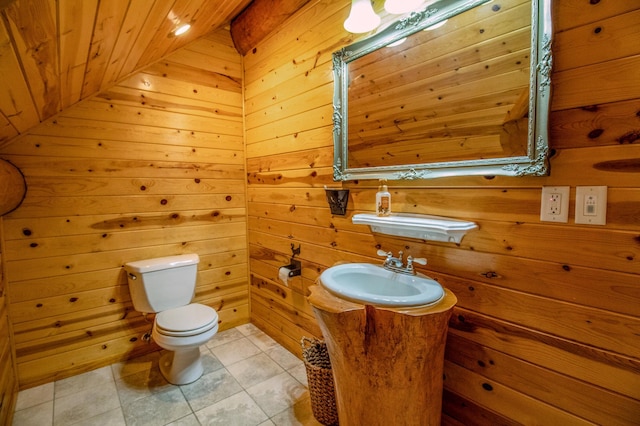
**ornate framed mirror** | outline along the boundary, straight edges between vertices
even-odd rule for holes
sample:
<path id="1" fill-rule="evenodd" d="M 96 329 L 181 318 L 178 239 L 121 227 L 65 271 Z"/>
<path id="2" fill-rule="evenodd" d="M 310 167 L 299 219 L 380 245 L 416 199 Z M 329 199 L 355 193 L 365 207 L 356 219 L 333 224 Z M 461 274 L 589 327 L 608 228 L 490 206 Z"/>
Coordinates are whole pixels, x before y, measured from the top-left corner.
<path id="1" fill-rule="evenodd" d="M 548 120 L 551 93 L 552 39 L 550 0 L 439 0 L 395 22 L 375 35 L 346 47 L 333 54 L 334 78 L 334 180 L 341 181 L 360 179 L 424 179 L 450 176 L 473 175 L 542 176 L 548 174 Z"/>

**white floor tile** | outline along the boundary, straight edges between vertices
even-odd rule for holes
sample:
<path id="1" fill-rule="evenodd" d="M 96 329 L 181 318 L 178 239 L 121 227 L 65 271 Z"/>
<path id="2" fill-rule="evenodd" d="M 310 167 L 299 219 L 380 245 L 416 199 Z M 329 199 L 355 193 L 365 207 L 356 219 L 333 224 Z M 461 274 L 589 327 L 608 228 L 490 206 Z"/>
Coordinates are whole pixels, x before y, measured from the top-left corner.
<path id="1" fill-rule="evenodd" d="M 243 391 L 221 401 L 196 412 L 195 414 L 202 425 L 239 426 L 247 426 L 258 425 L 269 418 L 259 407 L 247 393 Z"/>
<path id="2" fill-rule="evenodd" d="M 199 380 L 188 385 L 176 386 L 168 383 L 159 370 L 160 351 L 19 392 L 12 426 L 124 426 L 151 425 L 194 426 L 201 425 L 250 426 L 319 425 L 312 415 L 306 384 L 306 373 L 304 363 L 255 326 L 249 324 L 219 333 L 206 345 L 200 348 L 205 373 Z"/>
<path id="3" fill-rule="evenodd" d="M 242 338 L 223 345 L 214 347 L 209 350 L 218 358 L 222 364 L 228 367 L 230 365 L 263 352 L 249 340 L 244 337 Z"/>
<path id="4" fill-rule="evenodd" d="M 19 392 L 16 404 L 15 411 L 21 410 L 41 404 L 45 402 L 52 401 L 54 397 L 54 383 L 52 382 Z"/>
<path id="5" fill-rule="evenodd" d="M 284 372 L 284 370 L 264 353 L 261 353 L 252 357 L 233 364 L 227 367 L 230 372 L 235 378 L 245 389 Z"/>

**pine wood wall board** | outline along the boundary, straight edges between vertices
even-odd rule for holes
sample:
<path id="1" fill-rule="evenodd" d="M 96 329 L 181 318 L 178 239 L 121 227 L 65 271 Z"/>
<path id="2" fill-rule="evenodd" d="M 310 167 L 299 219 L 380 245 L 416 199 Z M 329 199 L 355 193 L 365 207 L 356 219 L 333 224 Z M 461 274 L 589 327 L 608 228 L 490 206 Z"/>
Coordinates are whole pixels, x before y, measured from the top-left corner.
<path id="1" fill-rule="evenodd" d="M 35 197 L 27 197 L 18 213 L 12 216 L 21 218 L 42 216 L 48 212 L 58 215 L 66 215 L 71 210 L 73 214 L 85 215 L 111 213 L 134 213 L 145 207 L 147 212 L 174 213 L 179 207 L 192 210 L 207 204 L 216 206 L 220 208 L 234 208 L 241 207 L 244 202 L 243 194 L 231 194 L 227 195 L 217 194 L 209 194 L 207 195 L 165 195 L 138 196 L 104 197 L 100 196 L 74 197 Z"/>
<path id="2" fill-rule="evenodd" d="M 144 328 L 137 330 L 132 330 L 130 334 L 119 338 L 100 342 L 96 341 L 74 350 L 57 354 L 46 358 L 46 362 L 42 359 L 36 359 L 18 364 L 18 371 L 22 388 L 32 387 L 52 381 L 62 379 L 93 370 L 102 366 L 147 354 L 158 350 L 157 345 L 142 342 L 139 336 L 149 329 Z"/>
<path id="3" fill-rule="evenodd" d="M 155 0 L 138 0 L 140 1 L 130 2 L 124 19 L 117 35 L 117 39 L 105 68 L 99 89 L 104 89 L 110 87 L 120 79 L 129 73 L 122 72 L 128 54 L 139 35 L 145 22 L 155 4 Z"/>
<path id="4" fill-rule="evenodd" d="M 196 179 L 209 178 L 234 179 L 239 180 L 244 178 L 243 166 L 235 164 L 228 165 L 223 163 L 210 163 L 187 161 L 182 162 L 164 161 L 146 161 L 142 159 L 116 160 L 86 159 L 80 163 L 77 158 L 58 158 L 22 156 L 20 157 L 11 155 L 6 157 L 21 169 L 28 178 L 29 175 L 44 176 L 52 174 L 58 176 L 77 176 L 81 175 L 141 178 L 185 178 Z"/>
<path id="5" fill-rule="evenodd" d="M 583 26 L 562 32 L 559 32 L 554 40 L 554 53 L 558 59 L 553 64 L 555 72 L 622 58 L 640 53 L 640 30 L 636 27 L 640 19 L 640 10 L 633 10 L 625 14 L 612 17 L 598 22 L 590 26 Z"/>
<path id="6" fill-rule="evenodd" d="M 132 330 L 150 330 L 149 323 L 142 317 L 137 317 L 127 321 L 114 321 L 109 323 L 105 322 L 99 325 L 95 325 L 82 330 L 71 331 L 60 336 L 48 337 L 25 343 L 16 343 L 16 353 L 19 359 L 19 363 L 50 357 L 50 356 L 75 350 L 84 347 L 87 341 L 94 343 L 107 341 L 124 337 L 130 336 Z"/>
<path id="7" fill-rule="evenodd" d="M 122 272 L 122 266 L 113 268 L 105 269 L 83 273 L 40 278 L 30 280 L 16 281 L 9 282 L 13 303 L 18 303 L 35 300 L 39 298 L 45 298 L 76 291 L 89 291 L 113 287 L 114 285 L 126 285 L 126 278 Z"/>
<path id="8" fill-rule="evenodd" d="M 517 291 L 594 308 L 602 308 L 612 312 L 634 316 L 638 314 L 638 300 L 640 296 L 636 289 L 636 275 L 614 271 L 598 269 L 593 266 L 583 267 L 557 261 L 543 261 L 507 255 L 499 255 L 489 252 L 469 251 L 452 247 L 424 245 L 414 242 L 402 245 L 384 244 L 390 249 L 397 251 L 402 248 L 414 256 L 427 258 L 429 266 L 421 271 L 430 276 L 441 273 Z M 452 265 L 449 259 L 453 256 L 460 261 Z"/>
<path id="9" fill-rule="evenodd" d="M 637 9 L 637 4 L 633 2 L 614 2 L 604 1 L 592 2 L 586 3 L 580 0 L 569 0 L 553 4 L 554 8 L 553 13 L 556 18 L 554 23 L 557 27 L 556 32 L 560 33 L 572 28 L 585 26 L 589 27 L 590 25 L 618 15 L 622 15 L 626 13 Z"/>
<path id="10" fill-rule="evenodd" d="M 616 103 L 595 105 L 589 108 L 577 108 L 554 112 L 553 119 L 550 123 L 550 134 L 554 141 L 554 149 L 577 148 L 610 145 L 629 144 L 633 143 L 640 138 L 640 118 L 637 113 L 640 109 L 640 103 L 636 100 Z M 635 128 L 639 130 L 629 130 Z"/>
<path id="11" fill-rule="evenodd" d="M 123 80 L 117 86 L 113 86 L 108 90 L 118 90 L 125 93 L 125 88 L 131 88 L 130 92 L 142 98 L 147 94 L 161 95 L 168 98 L 173 94 L 177 98 L 171 99 L 172 103 L 178 102 L 188 104 L 192 101 L 198 100 L 205 105 L 216 106 L 225 105 L 237 108 L 237 99 L 241 97 L 241 81 L 224 74 L 191 67 L 175 62 L 163 61 L 154 66 Z"/>
<path id="12" fill-rule="evenodd" d="M 162 13 L 149 15 L 150 22 L 146 22 L 142 32 L 132 47 L 136 55 L 132 57 L 138 60 L 135 64 L 133 60 L 125 62 L 125 68 L 130 64 L 130 71 L 141 68 L 145 65 L 151 63 L 164 56 L 167 50 L 174 50 L 169 47 L 174 43 L 183 40 L 193 34 L 185 33 L 183 37 L 172 36 L 171 32 L 181 24 L 186 23 L 190 23 L 195 20 L 194 16 L 198 9 L 202 4 L 202 0 L 182 2 L 167 2 Z"/>
<path id="13" fill-rule="evenodd" d="M 92 139 L 105 139 L 129 142 L 140 142 L 164 144 L 169 144 L 173 146 L 224 146 L 228 144 L 234 149 L 242 149 L 242 136 L 228 135 L 223 135 L 207 132 L 196 132 L 192 130 L 164 128 L 140 125 L 132 126 L 126 123 L 108 122 L 102 122 L 91 120 L 78 119 L 71 117 L 59 116 L 54 120 L 50 120 L 31 130 L 29 135 L 39 135 L 49 137 L 62 137 Z"/>
<path id="14" fill-rule="evenodd" d="M 492 426 L 496 425 L 511 426 L 517 426 L 517 422 L 500 415 L 481 406 L 468 399 L 445 388 L 443 391 L 443 407 L 442 426 L 462 426 L 472 424 L 479 426 Z"/>
<path id="15" fill-rule="evenodd" d="M 224 309 L 239 309 L 247 306 L 248 294 L 246 278 L 242 283 L 243 290 L 233 293 L 213 295 L 206 295 L 193 299 L 198 303 L 207 304 L 219 312 Z"/>
<path id="16" fill-rule="evenodd" d="M 231 272 L 236 274 L 219 279 L 219 281 L 210 282 L 205 284 L 199 283 L 194 299 L 200 303 L 209 304 L 217 308 L 219 311 L 221 306 L 225 307 L 229 307 L 229 300 L 233 300 L 236 304 L 247 304 L 248 288 L 246 274 L 247 269 L 245 261 L 244 268 L 236 268 Z"/>
<path id="17" fill-rule="evenodd" d="M 57 36 L 56 13 L 56 3 L 51 0 L 26 0 L 12 4 L 2 11 L 3 21 L 5 28 L 11 35 L 12 43 L 20 62 L 35 107 L 38 112 L 40 121 L 53 115 L 59 111 L 61 106 L 60 98 L 61 90 L 59 70 L 60 62 L 58 55 L 59 41 Z"/>
<path id="18" fill-rule="evenodd" d="M 280 137 L 296 133 L 292 129 L 304 122 L 304 127 L 299 130 L 303 131 L 331 125 L 332 115 L 333 111 L 332 107 L 325 106 L 317 108 L 292 116 L 290 116 L 276 123 L 271 123 L 258 129 L 247 129 L 246 135 L 255 141 L 265 140 L 269 138 Z"/>
<path id="19" fill-rule="evenodd" d="M 245 213 L 245 208 L 234 208 L 236 209 L 203 210 L 181 211 L 177 213 L 158 215 L 152 212 L 148 213 L 138 213 L 134 215 L 117 214 L 113 215 L 99 215 L 72 217 L 30 218 L 8 220 L 12 228 L 11 232 L 7 232 L 7 240 L 27 240 L 33 238 L 45 238 L 50 237 L 80 235 L 95 232 L 127 232 L 132 229 L 158 229 L 170 226 L 177 227 L 204 224 L 239 222 L 246 222 Z"/>
<path id="20" fill-rule="evenodd" d="M 299 185 L 308 188 L 316 187 L 321 188 L 325 185 L 330 186 L 334 184 L 332 176 L 333 168 L 328 168 L 306 169 L 284 172 L 276 172 L 254 173 L 248 176 L 247 181 L 251 183 L 270 185 L 281 183 L 285 187 L 292 188 Z M 316 201 L 319 203 L 322 197 L 318 197 Z M 326 194 L 324 198 L 327 207 L 326 198 Z M 278 197 L 281 199 L 284 197 Z"/>
<path id="21" fill-rule="evenodd" d="M 79 183 L 77 179 L 66 177 L 35 177 L 29 179 L 29 191 L 32 196 L 49 196 L 53 195 L 66 196 L 105 195 L 122 195 L 126 194 L 137 195 L 160 194 L 223 194 L 228 195 L 237 192 L 237 181 L 224 181 L 213 179 L 182 179 L 162 180 L 158 179 L 96 178 L 86 179 Z"/>
<path id="22" fill-rule="evenodd" d="M 272 298 L 276 299 L 283 303 L 287 303 L 292 309 L 307 316 L 305 321 L 310 321 L 314 324 L 314 315 L 313 310 L 306 298 L 306 287 L 301 283 L 306 279 L 294 277 L 288 281 L 288 285 L 284 285 L 278 278 L 278 270 L 280 265 L 273 265 L 252 259 L 250 263 L 252 274 L 251 281 L 251 285 L 263 291 L 264 295 L 270 294 Z"/>
<path id="23" fill-rule="evenodd" d="M 130 303 L 130 296 L 127 284 L 94 290 L 73 292 L 62 295 L 57 295 L 49 297 L 41 296 L 36 299 L 23 302 L 12 303 L 11 312 L 11 317 L 14 325 L 18 323 L 40 319 L 48 317 L 55 316 L 74 311 L 79 311 L 107 305 L 111 304 L 115 306 L 119 306 Z"/>
<path id="24" fill-rule="evenodd" d="M 131 82 L 142 82 L 144 87 L 148 86 L 144 81 L 149 81 L 151 85 L 149 90 L 153 90 L 154 82 L 162 82 L 163 93 L 173 93 L 182 96 L 208 100 L 212 102 L 220 102 L 225 103 L 223 96 L 234 99 L 241 95 L 242 89 L 241 80 L 220 73 L 199 69 L 176 61 L 172 56 L 156 63 L 144 69 L 144 73 L 139 73 L 139 77 L 135 75 L 120 82 L 118 86 L 131 86 Z M 138 83 L 135 87 L 141 88 Z"/>
<path id="25" fill-rule="evenodd" d="M 167 144 L 162 141 L 155 143 L 150 141 L 146 142 L 113 140 L 104 138 L 100 139 L 74 138 L 28 134 L 24 138 L 20 148 L 14 147 L 8 147 L 7 154 L 19 154 L 37 156 L 59 157 L 96 158 L 105 159 L 109 158 L 120 159 L 141 158 L 164 161 L 172 160 L 177 161 L 211 161 L 218 158 L 218 162 L 235 162 L 242 165 L 244 155 L 242 148 L 236 137 L 226 137 L 223 141 L 213 144 L 206 142 L 192 141 L 194 144 L 188 145 L 186 140 L 183 144 L 171 145 L 171 151 L 167 151 Z"/>
<path id="26" fill-rule="evenodd" d="M 271 323 L 278 326 L 286 334 L 295 339 L 301 330 L 306 330 L 315 335 L 321 335 L 320 329 L 315 324 L 315 320 L 313 316 L 302 313 L 298 310 L 288 304 L 277 298 L 273 298 L 268 292 L 263 293 L 258 288 L 256 293 L 252 295 L 252 303 L 256 303 L 255 309 L 270 312 L 269 318 Z"/>
<path id="27" fill-rule="evenodd" d="M 7 256 L 7 261 L 41 258 L 57 256 L 71 255 L 84 252 L 82 248 L 87 247 L 96 252 L 133 248 L 143 246 L 150 246 L 163 243 L 178 243 L 185 239 L 192 240 L 202 239 L 202 235 L 214 235 L 218 238 L 243 234 L 244 221 L 237 223 L 226 223 L 188 227 L 183 227 L 175 229 L 141 230 L 136 230 L 128 232 L 108 233 L 98 233 L 66 237 L 38 238 L 31 240 L 15 240 L 7 245 L 10 252 L 16 252 L 11 257 Z"/>
<path id="28" fill-rule="evenodd" d="M 298 155 L 293 159 L 286 154 L 277 154 L 272 156 L 268 156 L 247 160 L 251 165 L 254 170 L 261 170 L 265 172 L 269 172 L 281 170 L 308 168 L 312 169 L 316 167 L 321 168 L 332 167 L 333 161 L 333 150 L 323 146 L 317 149 L 313 148 L 305 151 L 298 151 Z"/>
<path id="29" fill-rule="evenodd" d="M 305 149 L 328 148 L 333 146 L 331 139 L 332 127 L 323 127 L 289 135 L 282 137 L 275 137 L 259 142 L 247 144 L 247 162 L 252 158 L 260 160 L 260 153 L 267 155 L 276 155 L 296 150 Z"/>
<path id="30" fill-rule="evenodd" d="M 488 317 L 460 307 L 454 313 L 449 325 L 451 334 L 457 335 L 486 347 L 496 350 L 525 361 L 536 360 L 535 364 L 567 376 L 637 399 L 640 391 L 637 387 L 637 363 L 629 362 L 629 357 L 621 357 L 606 351 L 595 351 L 586 345 L 558 338 L 550 334 L 539 333 L 534 330 Z"/>
<path id="31" fill-rule="evenodd" d="M 226 250 L 230 247 L 237 250 L 237 242 L 243 239 L 245 235 L 208 239 L 177 244 L 168 244 L 161 246 L 147 246 L 114 252 L 88 253 L 74 256 L 71 262 L 68 256 L 53 257 L 45 260 L 39 259 L 12 262 L 8 264 L 8 274 L 16 281 L 33 280 L 48 277 L 64 276 L 80 273 L 112 268 L 116 265 L 121 267 L 124 263 L 134 260 L 138 260 L 156 256 L 160 257 L 193 252 L 205 254 L 222 250 Z"/>
<path id="32" fill-rule="evenodd" d="M 330 1 L 328 2 L 318 2 L 311 7 L 303 8 L 288 20 L 287 24 L 280 28 L 261 41 L 260 45 L 244 56 L 245 72 L 245 84 L 248 86 L 264 78 L 265 88 L 270 87 L 270 81 L 278 84 L 292 76 L 286 74 L 277 79 L 268 78 L 269 74 L 275 71 L 274 65 L 279 67 L 285 64 L 289 66 L 304 62 L 306 70 L 312 68 L 318 56 L 327 54 L 326 62 L 330 61 L 332 52 L 339 49 L 338 45 L 346 45 L 353 41 L 354 36 L 341 29 L 337 28 L 332 24 L 338 20 L 344 21 L 349 15 L 349 4 L 342 2 Z M 305 73 L 298 68 L 298 73 Z"/>
<path id="33" fill-rule="evenodd" d="M 9 121 L 4 115 L 0 115 L 0 148 L 2 148 L 5 143 L 14 138 L 18 135 L 18 131 Z"/>
<path id="34" fill-rule="evenodd" d="M 97 15 L 98 0 L 58 0 L 58 21 L 60 58 L 61 110 L 81 100 L 85 72 L 87 67 L 88 57 L 87 53 L 90 49 L 95 16 Z"/>
<path id="35" fill-rule="evenodd" d="M 307 93 L 309 86 L 316 88 L 312 92 L 326 85 L 325 90 L 330 91 L 332 97 L 333 89 L 333 76 L 331 71 L 324 68 L 320 69 L 317 68 L 303 74 L 296 75 L 282 83 L 266 90 L 262 85 L 257 85 L 253 91 L 258 93 L 249 93 L 248 88 L 244 91 L 247 98 L 247 103 L 250 103 L 252 114 L 262 109 L 271 108 L 286 101 L 293 101 L 296 96 Z M 261 91 L 255 90 L 260 88 Z"/>
<path id="36" fill-rule="evenodd" d="M 130 106 L 148 105 L 152 108 L 157 110 L 196 116 L 213 118 L 228 117 L 242 117 L 242 109 L 236 105 L 223 105 L 204 101 L 185 98 L 180 99 L 181 103 L 176 103 L 176 97 L 173 95 L 167 95 L 141 90 L 133 90 L 116 86 L 97 95 L 96 98 L 113 103 Z"/>
<path id="37" fill-rule="evenodd" d="M 258 322 L 252 322 L 260 328 L 270 331 L 271 335 L 279 339 L 277 341 L 282 341 L 282 345 L 290 351 L 300 357 L 301 355 L 300 339 L 295 336 L 301 336 L 314 337 L 311 331 L 296 326 L 282 317 L 276 309 L 264 304 L 263 301 L 256 296 L 252 294 L 251 305 L 251 311 L 252 317 L 258 318 Z M 320 337 L 320 334 L 315 335 Z"/>
<path id="38" fill-rule="evenodd" d="M 28 348 L 38 344 L 44 339 L 58 342 L 69 336 L 85 333 L 86 338 L 90 337 L 84 332 L 108 323 L 114 324 L 126 317 L 127 321 L 139 323 L 142 318 L 140 313 L 135 312 L 130 302 L 123 304 L 107 304 L 84 310 L 63 312 L 53 316 L 15 324 L 16 343 L 21 348 Z M 35 352 L 34 357 L 39 356 Z"/>
<path id="39" fill-rule="evenodd" d="M 115 0 L 106 2 L 99 2 L 96 17 L 96 23 L 93 32 L 92 37 L 87 56 L 87 64 L 83 79 L 81 98 L 85 98 L 99 91 L 101 84 L 103 78 L 116 43 L 118 39 L 118 33 L 129 7 L 129 0 Z"/>
<path id="40" fill-rule="evenodd" d="M 324 105 L 328 96 L 332 96 L 333 88 L 332 84 L 326 84 L 311 91 L 300 94 L 294 97 L 290 97 L 286 100 L 265 108 L 259 110 L 252 114 L 248 114 L 245 119 L 245 125 L 247 130 L 262 126 L 269 123 L 277 123 L 282 119 L 290 115 L 292 110 L 298 113 L 305 111 L 309 111 Z"/>
<path id="41" fill-rule="evenodd" d="M 498 315 L 502 320 L 574 341 L 622 355 L 638 352 L 639 343 L 632 338 L 634 328 L 639 326 L 640 318 L 606 312 L 593 308 L 589 308 L 564 302 L 560 302 L 545 298 L 518 293 L 493 286 L 452 277 L 439 277 L 439 282 L 456 294 L 459 300 L 458 307 L 487 315 Z"/>
<path id="42" fill-rule="evenodd" d="M 12 419 L 14 412 L 14 408 L 17 402 L 17 383 L 15 380 L 15 375 L 12 363 L 11 351 L 4 347 L 1 352 L 0 361 L 0 388 L 5 390 L 0 397 L 0 421 L 4 424 L 12 424 Z"/>
<path id="43" fill-rule="evenodd" d="M 170 59 L 180 63 L 197 63 L 203 70 L 227 76 L 234 80 L 242 78 L 242 67 L 238 64 L 221 62 L 220 59 L 198 52 L 182 49 L 173 54 Z"/>
<path id="44" fill-rule="evenodd" d="M 175 2 L 174 0 L 160 4 L 155 3 L 144 20 L 139 32 L 134 40 L 129 46 L 129 52 L 122 64 L 122 68 L 119 72 L 119 77 L 130 74 L 140 67 L 140 59 L 144 54 L 146 49 L 150 47 L 153 42 L 154 38 L 158 36 L 165 40 L 170 30 L 170 28 L 165 31 L 158 31 L 167 21 L 167 26 L 172 23 L 168 18 L 172 12 L 172 8 Z"/>
<path id="45" fill-rule="evenodd" d="M 93 119 L 97 118 L 102 121 L 115 121 L 123 123 L 149 125 L 163 128 L 167 122 L 178 122 L 185 118 L 183 114 L 163 111 L 157 111 L 150 108 L 142 109 L 136 106 L 130 106 L 99 100 L 92 100 L 78 104 L 75 108 L 66 111 L 65 115 L 76 118 Z M 214 119 L 190 115 L 188 119 L 190 127 L 194 131 L 211 132 L 232 135 L 240 135 L 242 123 L 240 116 L 231 117 L 221 117 Z"/>
<path id="46" fill-rule="evenodd" d="M 587 102 L 589 105 L 634 99 L 640 91 L 640 54 L 570 70 L 554 73 L 554 93 L 551 107 L 554 111 L 584 106 Z"/>
<path id="47" fill-rule="evenodd" d="M 130 88 L 134 89 L 145 90 L 145 93 L 153 92 L 156 86 L 162 87 L 164 94 L 174 95 L 189 99 L 197 100 L 204 103 L 204 108 L 214 108 L 221 105 L 229 105 L 235 107 L 241 102 L 241 94 L 239 85 L 236 93 L 235 88 L 236 82 L 225 76 L 215 73 L 199 73 L 192 78 L 207 84 L 195 84 L 185 81 L 172 78 L 166 73 L 168 67 L 166 64 L 163 68 L 158 70 L 159 75 L 154 73 L 140 73 L 122 82 L 117 86 L 113 86 L 112 90 L 116 88 Z M 230 90 L 221 90 L 217 86 L 229 86 Z M 171 71 L 175 70 L 177 66 L 172 66 Z M 137 97 L 142 100 L 142 93 Z"/>
<path id="48" fill-rule="evenodd" d="M 224 68 L 226 71 L 220 74 L 228 77 L 226 78 L 242 77 L 241 70 L 239 75 L 237 75 L 237 67 L 235 63 L 238 54 L 232 46 L 222 44 L 218 37 L 224 33 L 211 33 L 212 39 L 205 37 L 201 38 L 190 43 L 183 49 L 184 53 L 188 52 L 195 53 L 208 57 L 217 59 L 220 63 L 224 64 L 225 62 L 229 63 L 229 66 Z M 173 56 L 169 56 L 166 60 L 172 60 Z M 216 45 L 215 49 L 211 48 Z M 193 63 L 191 60 L 189 63 Z M 238 82 L 240 83 L 240 78 Z"/>
<path id="49" fill-rule="evenodd" d="M 499 382 L 487 380 L 484 376 L 474 373 L 452 362 L 445 360 L 445 379 L 444 384 L 445 388 L 481 404 L 483 406 L 503 416 L 514 419 L 524 423 L 534 423 L 540 419 L 551 424 L 582 425 L 590 424 L 587 421 L 558 408 L 522 394 L 503 385 Z"/>
<path id="50" fill-rule="evenodd" d="M 552 405 L 572 405 L 574 414 L 598 424 L 604 424 L 610 422 L 620 424 L 632 424 L 637 416 L 640 406 L 640 402 L 566 376 L 562 374 L 550 371 L 536 366 L 526 366 L 521 360 L 491 349 L 484 348 L 477 344 L 450 334 L 447 339 L 447 349 L 446 356 L 453 362 L 469 370 L 485 376 L 522 393 Z M 478 353 L 483 353 L 482 360 L 478 360 Z M 500 370 L 495 366 L 500 365 Z"/>
<path id="51" fill-rule="evenodd" d="M 302 357 L 299 340 L 293 339 L 285 335 L 278 327 L 271 324 L 263 315 L 258 315 L 252 303 L 251 312 L 251 316 L 256 318 L 256 321 L 252 321 L 253 324 L 273 338 L 282 346 L 290 352 L 296 355 L 300 358 Z M 309 334 L 311 333 L 306 333 L 306 337 L 314 337 Z"/>
<path id="52" fill-rule="evenodd" d="M 39 115 L 37 110 L 31 99 L 30 89 L 26 80 L 21 71 L 19 60 L 12 49 L 12 45 L 4 25 L 0 25 L 0 57 L 2 57 L 2 61 L 0 61 L 0 74 L 4 77 L 0 81 L 0 109 L 2 113 L 0 116 L 0 120 L 3 124 L 0 133 L 0 140 L 5 139 L 9 139 L 35 125 L 39 122 Z"/>

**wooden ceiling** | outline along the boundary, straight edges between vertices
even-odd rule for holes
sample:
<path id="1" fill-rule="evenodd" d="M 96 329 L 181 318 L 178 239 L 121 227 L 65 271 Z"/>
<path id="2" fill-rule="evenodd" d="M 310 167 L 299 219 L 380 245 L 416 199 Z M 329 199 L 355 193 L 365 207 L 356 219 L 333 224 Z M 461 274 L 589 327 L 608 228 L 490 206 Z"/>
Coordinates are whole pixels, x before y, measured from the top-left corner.
<path id="1" fill-rule="evenodd" d="M 227 24 L 249 4 L 252 0 L 0 0 L 0 147 L 9 140 L 73 104 L 111 86 L 120 80 L 219 27 Z M 170 33 L 177 25 L 186 22 L 191 23 L 192 30 L 177 38 Z"/>

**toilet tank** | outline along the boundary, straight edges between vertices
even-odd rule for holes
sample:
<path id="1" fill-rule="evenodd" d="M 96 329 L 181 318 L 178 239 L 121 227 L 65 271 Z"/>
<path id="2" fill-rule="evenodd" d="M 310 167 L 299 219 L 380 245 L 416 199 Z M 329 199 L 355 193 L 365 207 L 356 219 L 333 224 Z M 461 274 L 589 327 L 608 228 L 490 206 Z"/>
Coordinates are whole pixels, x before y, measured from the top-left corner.
<path id="1" fill-rule="evenodd" d="M 147 313 L 154 313 L 189 304 L 194 297 L 198 262 L 199 258 L 197 254 L 180 255 L 149 259 L 126 263 L 124 267 L 127 274 L 129 287 L 133 304 L 136 311 Z"/>

